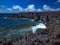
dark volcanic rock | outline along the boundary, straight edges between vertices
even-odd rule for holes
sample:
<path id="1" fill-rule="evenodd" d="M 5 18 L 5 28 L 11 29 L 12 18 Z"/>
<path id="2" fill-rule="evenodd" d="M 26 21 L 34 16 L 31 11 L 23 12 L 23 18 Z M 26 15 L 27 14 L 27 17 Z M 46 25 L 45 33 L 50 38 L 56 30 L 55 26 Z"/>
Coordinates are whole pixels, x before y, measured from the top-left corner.
<path id="1" fill-rule="evenodd" d="M 27 12 L 25 13 L 18 13 L 11 16 L 8 16 L 8 18 L 28 18 L 35 19 L 35 21 L 41 20 L 47 23 L 52 23 L 56 22 L 56 24 L 60 24 L 60 12 Z"/>
<path id="2" fill-rule="evenodd" d="M 22 36 L 18 38 L 14 39 L 16 40 L 12 39 L 15 41 L 11 41 L 13 42 L 9 44 L 20 45 L 60 45 L 60 12 L 36 12 L 34 13 L 30 12 L 28 13 L 21 13 L 15 14 L 11 16 L 8 16 L 8 18 L 29 18 L 37 20 L 35 21 L 41 20 L 45 22 L 47 27 L 46 29 L 38 29 L 35 34 L 25 35 L 27 36 Z M 1 43 L 2 43 L 2 42 L 1 41 Z"/>

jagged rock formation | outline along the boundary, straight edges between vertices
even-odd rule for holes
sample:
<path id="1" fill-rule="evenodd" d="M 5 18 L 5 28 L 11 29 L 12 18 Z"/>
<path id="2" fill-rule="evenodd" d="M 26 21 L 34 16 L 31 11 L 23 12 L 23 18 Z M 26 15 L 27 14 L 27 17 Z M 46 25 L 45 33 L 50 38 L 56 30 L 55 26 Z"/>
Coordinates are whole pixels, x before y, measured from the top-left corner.
<path id="1" fill-rule="evenodd" d="M 27 13 L 21 13 L 15 14 L 11 16 L 8 16 L 8 18 L 30 18 L 35 20 L 36 21 L 40 20 L 44 22 L 45 24 L 46 22 L 46 25 L 50 24 L 48 25 L 55 23 L 55 24 L 59 24 L 60 26 L 60 12 L 29 12 Z"/>
<path id="2" fill-rule="evenodd" d="M 38 29 L 35 34 L 32 34 L 25 36 L 22 37 L 22 36 L 17 39 L 16 39 L 13 41 L 11 41 L 15 44 L 13 45 L 60 45 L 60 13 L 58 12 L 43 12 L 39 13 L 41 12 L 33 13 L 29 12 L 31 13 L 23 13 L 15 14 L 11 16 L 8 16 L 8 18 L 29 18 L 37 20 L 41 20 L 45 22 L 47 27 L 47 29 Z M 14 42 L 15 41 L 17 42 Z"/>
<path id="3" fill-rule="evenodd" d="M 21 13 L 15 14 L 11 16 L 8 16 L 8 18 L 29 18 L 34 19 L 38 21 L 39 20 L 41 20 L 45 22 L 50 22 L 50 23 L 54 22 L 59 23 L 60 18 L 59 20 L 60 16 L 60 12 L 29 12 L 27 13 Z"/>

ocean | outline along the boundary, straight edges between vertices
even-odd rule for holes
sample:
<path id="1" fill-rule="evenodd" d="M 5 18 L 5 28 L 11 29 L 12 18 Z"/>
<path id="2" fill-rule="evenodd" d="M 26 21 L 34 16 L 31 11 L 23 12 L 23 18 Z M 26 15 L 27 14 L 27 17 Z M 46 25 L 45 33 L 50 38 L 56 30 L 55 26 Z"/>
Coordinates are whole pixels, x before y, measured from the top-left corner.
<path id="1" fill-rule="evenodd" d="M 8 18 L 8 19 L 3 17 L 11 15 L 13 14 L 0 14 L 0 39 L 3 38 L 13 38 L 13 39 L 20 36 L 21 35 L 25 35 L 29 33 L 35 33 L 38 28 L 44 28 L 42 29 L 46 28 L 45 24 L 42 24 L 44 23 L 40 20 L 41 21 L 32 21 L 32 19 L 24 18 Z"/>

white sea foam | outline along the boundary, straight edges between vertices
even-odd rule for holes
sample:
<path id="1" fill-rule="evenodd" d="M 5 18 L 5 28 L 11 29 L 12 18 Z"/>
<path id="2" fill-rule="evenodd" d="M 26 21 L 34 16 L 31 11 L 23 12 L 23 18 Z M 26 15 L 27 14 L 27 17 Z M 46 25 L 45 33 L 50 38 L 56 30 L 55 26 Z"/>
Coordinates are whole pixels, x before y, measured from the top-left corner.
<path id="1" fill-rule="evenodd" d="M 40 29 L 38 28 L 42 29 L 46 29 L 46 28 L 45 24 L 41 23 L 40 23 L 36 25 L 31 27 L 33 33 L 35 33 L 37 29 Z"/>
<path id="2" fill-rule="evenodd" d="M 7 17 L 2 17 L 5 19 L 7 19 Z"/>

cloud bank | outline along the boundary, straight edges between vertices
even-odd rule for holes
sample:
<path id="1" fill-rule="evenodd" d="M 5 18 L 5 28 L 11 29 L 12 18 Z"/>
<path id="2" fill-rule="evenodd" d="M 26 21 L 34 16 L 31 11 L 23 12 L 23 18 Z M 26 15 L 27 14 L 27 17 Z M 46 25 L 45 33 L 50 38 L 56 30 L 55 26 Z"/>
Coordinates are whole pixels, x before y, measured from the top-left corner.
<path id="1" fill-rule="evenodd" d="M 53 4 L 57 4 L 60 5 L 60 0 L 55 0 L 57 1 Z"/>
<path id="2" fill-rule="evenodd" d="M 18 5 L 15 5 L 10 8 L 6 8 L 6 10 L 11 11 L 18 10 L 20 12 L 37 12 L 41 11 L 39 12 L 43 11 L 43 10 L 39 8 L 40 9 L 36 9 L 35 6 L 36 5 L 28 5 L 27 8 L 22 8 L 22 7 Z"/>
<path id="3" fill-rule="evenodd" d="M 58 0 L 56 1 L 60 3 L 60 0 Z"/>
<path id="4" fill-rule="evenodd" d="M 56 9 L 52 8 L 49 6 L 48 5 L 43 5 L 41 10 L 41 8 L 38 8 L 38 9 L 35 8 L 35 5 L 33 4 L 32 5 L 28 5 L 27 8 L 24 8 L 19 5 L 14 5 L 12 7 L 9 7 L 9 8 L 5 8 L 5 11 L 12 12 L 14 13 L 14 12 L 43 12 L 43 11 L 60 11 L 60 8 L 56 8 Z M 2 10 L 3 12 L 4 10 Z M 0 12 L 1 12 L 1 9 Z M 4 6 L 5 7 L 5 6 Z"/>
<path id="5" fill-rule="evenodd" d="M 43 5 L 43 9 L 46 11 L 60 11 L 60 8 L 58 8 L 54 9 L 47 5 Z"/>

